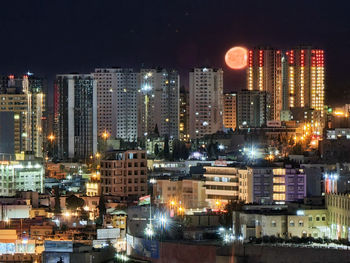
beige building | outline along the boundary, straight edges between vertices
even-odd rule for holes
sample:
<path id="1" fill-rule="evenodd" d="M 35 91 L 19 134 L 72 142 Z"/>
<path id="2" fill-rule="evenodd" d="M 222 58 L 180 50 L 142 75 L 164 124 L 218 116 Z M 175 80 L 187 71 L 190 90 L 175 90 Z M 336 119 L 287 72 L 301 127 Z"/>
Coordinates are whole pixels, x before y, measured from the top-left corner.
<path id="1" fill-rule="evenodd" d="M 237 235 L 242 235 L 245 240 L 254 237 L 260 238 L 264 236 L 272 236 L 284 238 L 299 237 L 306 237 L 321 238 L 330 237 L 330 231 L 327 220 L 327 209 L 304 209 L 298 210 L 293 214 L 291 214 L 286 210 L 273 209 L 269 211 L 256 211 L 251 213 L 246 211 L 233 213 L 233 222 L 234 230 Z"/>
<path id="2" fill-rule="evenodd" d="M 2 152 L 16 154 L 28 151 L 32 151 L 36 157 L 43 157 L 43 123 L 42 125 L 43 114 L 45 110 L 45 96 L 42 91 L 43 87 L 36 83 L 42 80 L 26 75 L 21 78 L 15 78 L 12 74 L 8 78 L 7 94 L 0 94 L 0 121 L 7 124 L 3 127 L 7 130 L 11 130 L 14 132 L 10 134 L 11 138 L 7 138 L 0 127 L 0 134 L 2 134 L 0 141 L 0 147 Z M 10 145 L 13 141 L 14 145 Z"/>
<path id="3" fill-rule="evenodd" d="M 236 106 L 237 98 L 237 93 L 228 93 L 224 94 L 224 106 L 223 119 L 223 123 L 225 128 L 235 130 L 237 125 L 236 114 L 236 110 L 237 104 Z"/>
<path id="4" fill-rule="evenodd" d="M 350 194 L 326 194 L 326 205 L 328 212 L 328 216 L 329 220 L 328 221 L 330 228 L 331 234 L 331 238 L 345 238 L 349 239 L 350 225 Z"/>
<path id="5" fill-rule="evenodd" d="M 100 174 L 101 178 L 101 193 L 105 195 L 111 195 L 119 197 L 122 201 L 132 200 L 136 200 L 147 193 L 147 165 L 146 152 L 141 150 L 128 150 L 126 151 L 115 151 L 107 154 L 101 162 Z"/>
<path id="6" fill-rule="evenodd" d="M 205 191 L 204 185 L 204 181 L 189 179 L 185 179 L 176 181 L 167 179 L 158 179 L 156 183 L 153 186 L 153 194 L 155 197 L 155 202 L 162 204 L 167 204 L 171 205 L 171 203 L 181 206 L 186 210 L 207 207 Z"/>
<path id="7" fill-rule="evenodd" d="M 204 166 L 205 171 L 204 175 L 205 179 L 205 188 L 206 200 L 209 206 L 213 209 L 223 209 L 225 205 L 231 200 L 239 200 L 239 169 L 235 167 Z"/>
<path id="8" fill-rule="evenodd" d="M 327 209 L 309 209 L 307 210 L 298 210 L 296 215 L 288 215 L 288 236 L 291 237 L 295 236 L 302 237 L 307 237 L 322 238 L 329 237 L 330 233 L 327 221 Z"/>

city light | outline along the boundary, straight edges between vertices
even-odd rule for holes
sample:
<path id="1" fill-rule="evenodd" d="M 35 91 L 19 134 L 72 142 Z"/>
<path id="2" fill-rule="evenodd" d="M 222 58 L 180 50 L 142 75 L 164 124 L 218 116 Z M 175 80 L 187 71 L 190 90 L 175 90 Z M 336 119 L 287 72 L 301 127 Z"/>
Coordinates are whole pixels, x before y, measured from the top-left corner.
<path id="1" fill-rule="evenodd" d="M 48 137 L 48 139 L 51 143 L 55 140 L 55 136 L 52 134 L 51 133 Z"/>
<path id="2" fill-rule="evenodd" d="M 148 238 L 152 238 L 154 234 L 153 227 L 150 225 L 148 225 L 145 230 L 145 234 Z"/>
<path id="3" fill-rule="evenodd" d="M 157 182 L 158 181 L 154 178 L 152 178 L 148 181 L 152 184 L 156 184 Z"/>
<path id="4" fill-rule="evenodd" d="M 109 137 L 110 136 L 108 132 L 105 130 L 102 134 L 102 138 L 106 141 Z"/>

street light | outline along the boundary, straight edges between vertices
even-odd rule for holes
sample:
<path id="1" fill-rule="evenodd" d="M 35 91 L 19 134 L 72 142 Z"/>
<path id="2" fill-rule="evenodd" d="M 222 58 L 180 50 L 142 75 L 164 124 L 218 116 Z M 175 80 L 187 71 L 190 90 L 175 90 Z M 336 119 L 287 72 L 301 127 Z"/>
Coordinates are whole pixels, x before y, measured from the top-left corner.
<path id="1" fill-rule="evenodd" d="M 48 137 L 48 140 L 52 143 L 56 138 L 54 135 L 54 134 L 51 133 Z"/>
<path id="2" fill-rule="evenodd" d="M 145 230 L 145 233 L 148 238 L 152 238 L 154 234 L 153 228 L 151 224 L 147 226 Z"/>
<path id="3" fill-rule="evenodd" d="M 105 130 L 102 134 L 102 138 L 106 141 L 109 137 L 110 136 L 108 132 Z"/>
<path id="4" fill-rule="evenodd" d="M 157 180 L 155 178 L 151 178 L 149 182 L 152 184 L 156 184 Z"/>

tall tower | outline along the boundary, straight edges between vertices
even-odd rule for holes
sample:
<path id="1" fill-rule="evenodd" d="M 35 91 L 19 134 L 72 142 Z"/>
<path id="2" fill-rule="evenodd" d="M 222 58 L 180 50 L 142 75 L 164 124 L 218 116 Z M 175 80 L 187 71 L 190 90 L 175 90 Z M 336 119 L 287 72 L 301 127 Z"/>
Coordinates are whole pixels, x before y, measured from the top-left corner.
<path id="1" fill-rule="evenodd" d="M 106 131 L 108 135 L 113 138 L 119 138 L 130 141 L 133 141 L 137 139 L 137 92 L 139 84 L 139 74 L 128 68 L 98 68 L 92 73 L 97 83 L 97 107 L 98 111 L 97 115 L 98 131 L 98 136 L 102 137 Z"/>
<path id="2" fill-rule="evenodd" d="M 247 90 L 252 90 L 265 91 L 269 93 L 271 102 L 271 107 L 270 114 L 271 115 L 267 116 L 268 120 L 280 120 L 280 113 L 282 109 L 282 74 L 281 51 L 272 48 L 258 47 L 248 51 L 247 83 Z"/>
<path id="3" fill-rule="evenodd" d="M 159 135 L 177 139 L 179 138 L 179 94 L 180 90 L 179 81 L 179 75 L 177 71 L 164 69 L 141 69 L 140 76 L 139 103 L 138 101 L 138 125 L 139 137 L 141 137 L 153 134 L 156 128 L 158 129 Z"/>
<path id="4" fill-rule="evenodd" d="M 67 74 L 65 75 L 57 75 L 55 83 L 55 97 L 57 105 L 55 105 L 55 134 L 57 138 L 58 157 L 63 160 L 72 159 L 86 159 L 95 154 L 97 150 L 97 100 L 96 83 L 92 74 Z"/>
<path id="5" fill-rule="evenodd" d="M 44 80 L 41 78 L 35 77 L 32 73 L 28 73 L 22 77 L 15 77 L 13 74 L 3 79 L 2 84 L 3 83 L 0 95 L 1 104 L 0 111 L 0 123 L 6 123 L 6 125 L 0 125 L 0 152 L 11 154 L 24 152 L 28 151 L 33 153 L 37 157 L 43 157 L 43 135 L 44 131 L 42 122 L 45 109 Z"/>
<path id="6" fill-rule="evenodd" d="M 223 73 L 222 69 L 204 68 L 194 68 L 189 75 L 190 117 L 190 138 L 193 139 L 200 138 L 208 134 L 212 134 L 222 129 L 223 125 Z"/>
<path id="7" fill-rule="evenodd" d="M 310 47 L 299 47 L 285 52 L 286 56 L 288 68 L 287 73 L 287 81 L 289 89 L 289 108 L 302 108 L 313 109 L 320 112 L 323 117 L 324 103 L 324 91 L 325 87 L 324 66 L 324 51 L 319 49 L 314 49 Z"/>

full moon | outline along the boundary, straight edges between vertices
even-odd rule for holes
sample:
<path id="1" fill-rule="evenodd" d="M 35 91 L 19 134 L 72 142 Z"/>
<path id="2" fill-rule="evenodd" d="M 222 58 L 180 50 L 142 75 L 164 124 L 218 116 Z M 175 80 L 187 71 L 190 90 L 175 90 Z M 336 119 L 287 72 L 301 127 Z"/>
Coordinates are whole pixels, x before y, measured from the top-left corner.
<path id="1" fill-rule="evenodd" d="M 234 47 L 228 50 L 225 56 L 225 61 L 228 67 L 229 67 L 236 70 L 245 68 L 247 66 L 248 52 L 246 48 L 237 46 L 239 47 Z"/>

